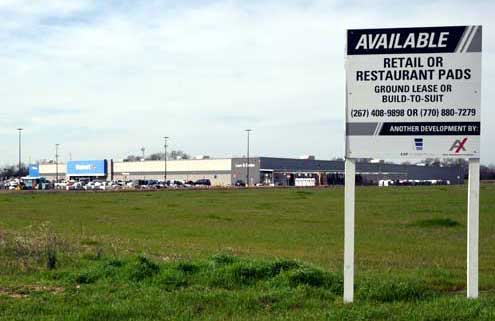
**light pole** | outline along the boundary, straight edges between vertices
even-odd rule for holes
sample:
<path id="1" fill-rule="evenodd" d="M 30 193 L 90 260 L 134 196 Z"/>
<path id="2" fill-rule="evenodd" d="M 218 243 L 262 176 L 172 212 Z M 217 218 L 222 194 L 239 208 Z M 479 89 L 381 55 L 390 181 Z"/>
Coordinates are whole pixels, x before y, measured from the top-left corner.
<path id="1" fill-rule="evenodd" d="M 60 144 L 56 143 L 58 144 L 55 144 L 55 156 L 56 172 L 56 180 L 57 184 L 59 180 L 58 169 L 58 159 L 59 155 L 58 153 L 58 149 L 60 145 Z"/>
<path id="2" fill-rule="evenodd" d="M 140 147 L 142 148 L 140 149 L 142 153 L 142 161 L 146 160 L 145 159 L 145 148 L 144 147 Z"/>
<path id="3" fill-rule="evenodd" d="M 246 186 L 249 186 L 249 169 L 250 157 L 249 153 L 250 149 L 250 131 L 251 133 L 252 129 L 247 129 L 245 130 L 247 133 L 247 162 L 246 167 L 247 165 L 246 169 L 247 167 L 246 176 Z"/>
<path id="4" fill-rule="evenodd" d="M 165 136 L 163 137 L 164 141 L 164 185 L 166 185 L 167 177 L 167 141 L 169 137 L 167 136 Z"/>
<path id="5" fill-rule="evenodd" d="M 21 133 L 23 129 L 24 128 L 17 128 L 18 132 L 18 170 L 19 178 L 21 175 Z"/>

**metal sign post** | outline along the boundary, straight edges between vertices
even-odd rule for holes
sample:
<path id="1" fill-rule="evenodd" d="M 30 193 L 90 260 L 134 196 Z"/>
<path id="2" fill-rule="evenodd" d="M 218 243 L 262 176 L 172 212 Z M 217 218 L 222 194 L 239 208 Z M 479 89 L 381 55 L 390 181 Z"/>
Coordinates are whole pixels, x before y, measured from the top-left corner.
<path id="1" fill-rule="evenodd" d="M 481 121 L 481 74 L 482 26 L 459 26 L 347 30 L 346 81 L 346 123 L 345 210 L 344 281 L 344 302 L 352 302 L 354 288 L 354 214 L 356 158 L 395 159 L 405 160 L 433 158 L 458 158 L 469 159 L 468 221 L 467 244 L 467 296 L 475 299 L 478 295 L 479 186 L 479 169 Z"/>

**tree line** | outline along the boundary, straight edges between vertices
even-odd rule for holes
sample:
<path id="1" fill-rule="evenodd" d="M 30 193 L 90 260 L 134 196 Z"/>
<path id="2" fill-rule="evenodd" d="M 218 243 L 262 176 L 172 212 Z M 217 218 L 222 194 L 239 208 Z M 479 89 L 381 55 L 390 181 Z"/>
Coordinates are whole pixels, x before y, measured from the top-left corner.
<path id="1" fill-rule="evenodd" d="M 25 164 L 21 164 L 21 166 L 20 171 L 18 165 L 7 165 L 3 167 L 0 168 L 0 180 L 3 180 L 16 177 L 23 177 L 28 175 L 28 168 Z"/>
<path id="2" fill-rule="evenodd" d="M 174 150 L 170 152 L 167 152 L 167 160 L 169 160 L 191 159 L 190 155 L 180 150 Z M 145 160 L 164 160 L 164 153 L 153 153 L 144 157 L 144 161 Z M 127 157 L 123 159 L 124 162 L 141 161 L 143 158 L 142 156 L 134 155 L 128 155 Z"/>
<path id="3" fill-rule="evenodd" d="M 469 161 L 465 159 L 455 158 L 447 158 L 443 159 L 435 158 L 429 158 L 424 160 L 421 164 L 425 166 L 455 167 L 460 166 L 462 170 L 465 174 L 465 179 L 469 178 L 468 177 L 469 165 Z M 495 165 L 492 164 L 488 165 L 480 165 L 480 180 L 495 180 Z"/>
<path id="4" fill-rule="evenodd" d="M 0 167 L 0 180 L 2 180 L 19 177 L 23 177 L 28 175 L 29 171 L 28 165 L 24 164 L 21 164 L 21 168 L 17 165 L 5 165 Z M 173 150 L 167 153 L 167 160 L 191 159 L 190 155 L 180 150 Z M 164 153 L 154 153 L 145 157 L 145 160 L 164 160 Z M 142 161 L 142 156 L 133 155 L 129 155 L 122 161 L 126 162 L 135 161 Z M 48 160 L 45 159 L 35 162 L 41 164 L 55 164 L 55 160 Z"/>

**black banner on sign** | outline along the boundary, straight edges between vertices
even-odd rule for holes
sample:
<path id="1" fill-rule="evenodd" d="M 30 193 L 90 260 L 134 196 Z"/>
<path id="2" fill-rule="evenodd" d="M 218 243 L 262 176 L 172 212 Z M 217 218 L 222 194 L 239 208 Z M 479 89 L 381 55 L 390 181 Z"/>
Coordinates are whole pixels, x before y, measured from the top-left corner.
<path id="1" fill-rule="evenodd" d="M 347 31 L 347 55 L 398 54 L 442 53 L 466 51 L 475 51 L 473 48 L 477 47 L 479 38 L 479 50 L 476 51 L 481 51 L 481 26 L 453 26 L 449 27 L 398 28 L 382 29 L 356 29 Z"/>
<path id="2" fill-rule="evenodd" d="M 379 133 L 380 136 L 436 136 L 459 135 L 465 135 L 476 136 L 480 135 L 480 122 L 384 122 Z"/>

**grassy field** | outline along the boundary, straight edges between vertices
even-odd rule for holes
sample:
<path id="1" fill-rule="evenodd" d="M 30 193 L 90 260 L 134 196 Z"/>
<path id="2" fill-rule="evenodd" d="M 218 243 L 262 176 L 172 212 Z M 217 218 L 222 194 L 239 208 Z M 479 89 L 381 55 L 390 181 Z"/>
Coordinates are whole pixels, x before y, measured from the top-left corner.
<path id="1" fill-rule="evenodd" d="M 480 211 L 480 300 L 465 300 L 466 230 L 466 186 L 456 186 L 383 188 L 363 187 L 356 190 L 356 303 L 349 305 L 342 304 L 343 216 L 343 188 L 294 189 L 89 193 L 0 194 L 0 320 L 243 320 L 265 319 L 270 320 L 495 320 L 495 185 L 482 185 Z"/>

